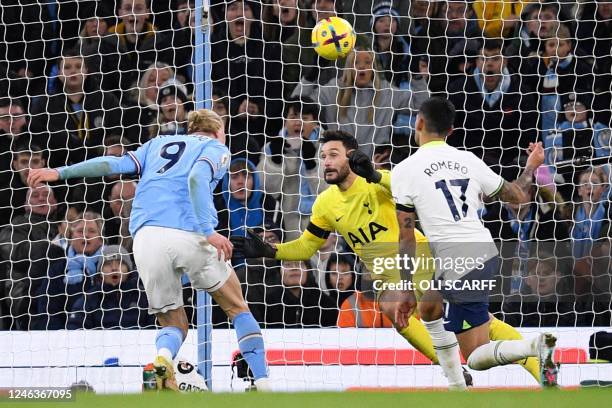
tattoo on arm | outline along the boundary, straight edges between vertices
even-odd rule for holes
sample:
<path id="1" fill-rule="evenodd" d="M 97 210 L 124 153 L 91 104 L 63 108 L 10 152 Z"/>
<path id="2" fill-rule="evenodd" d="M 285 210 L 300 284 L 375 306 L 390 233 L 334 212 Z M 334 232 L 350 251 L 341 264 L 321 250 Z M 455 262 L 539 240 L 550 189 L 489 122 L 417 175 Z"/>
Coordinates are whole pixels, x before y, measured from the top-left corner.
<path id="1" fill-rule="evenodd" d="M 521 204 L 526 202 L 527 198 L 525 193 L 521 187 L 515 182 L 511 183 L 504 181 L 503 185 L 498 194 L 498 197 L 501 201 L 514 204 Z"/>
<path id="2" fill-rule="evenodd" d="M 530 167 L 526 167 L 522 173 L 517 179 L 514 183 L 520 187 L 524 192 L 528 192 L 531 187 L 533 183 L 533 178 L 535 169 L 534 169 Z"/>
<path id="3" fill-rule="evenodd" d="M 399 241 L 399 246 L 398 250 L 401 258 L 407 257 L 410 259 L 414 258 L 416 246 L 416 242 L 414 234 L 414 230 L 416 221 L 416 214 L 413 212 L 409 213 L 398 210 L 397 215 L 400 228 Z M 411 281 L 412 279 L 413 269 L 411 265 L 408 269 L 404 268 L 399 269 L 402 280 Z M 400 265 L 404 265 L 403 261 Z"/>

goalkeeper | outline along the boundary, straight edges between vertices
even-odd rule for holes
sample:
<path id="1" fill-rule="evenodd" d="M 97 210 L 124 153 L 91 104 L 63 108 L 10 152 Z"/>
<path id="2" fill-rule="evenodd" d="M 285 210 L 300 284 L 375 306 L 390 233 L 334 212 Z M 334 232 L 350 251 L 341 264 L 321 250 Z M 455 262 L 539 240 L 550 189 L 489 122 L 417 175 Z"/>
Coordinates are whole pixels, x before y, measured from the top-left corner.
<path id="1" fill-rule="evenodd" d="M 281 260 L 307 260 L 322 246 L 331 232 L 336 231 L 342 235 L 372 275 L 373 280 L 388 283 L 399 283 L 401 279 L 399 269 L 382 267 L 377 260 L 395 257 L 398 252 L 399 227 L 396 216 L 396 211 L 390 188 L 390 173 L 386 171 L 376 171 L 368 157 L 358 150 L 358 143 L 354 137 L 343 131 L 327 131 L 320 140 L 325 181 L 332 186 L 318 196 L 313 206 L 310 221 L 305 231 L 298 239 L 280 244 L 267 244 L 249 230 L 248 237 L 232 237 L 235 256 L 250 258 L 266 257 Z M 429 334 L 421 321 L 414 316 L 410 316 L 406 327 L 396 327 L 397 331 L 413 346 L 434 363 L 438 362 Z M 393 290 L 377 292 L 377 298 L 381 311 L 395 323 L 405 311 L 401 309 L 400 303 L 393 300 Z M 490 335 L 491 340 L 508 340 L 523 338 L 514 328 L 491 316 Z M 431 258 L 426 237 L 415 229 L 417 248 L 416 257 L 427 259 Z M 413 280 L 416 284 L 423 280 L 431 280 L 434 270 L 422 266 L 416 268 Z M 528 358 L 521 363 L 539 383 L 539 364 L 536 358 Z"/>

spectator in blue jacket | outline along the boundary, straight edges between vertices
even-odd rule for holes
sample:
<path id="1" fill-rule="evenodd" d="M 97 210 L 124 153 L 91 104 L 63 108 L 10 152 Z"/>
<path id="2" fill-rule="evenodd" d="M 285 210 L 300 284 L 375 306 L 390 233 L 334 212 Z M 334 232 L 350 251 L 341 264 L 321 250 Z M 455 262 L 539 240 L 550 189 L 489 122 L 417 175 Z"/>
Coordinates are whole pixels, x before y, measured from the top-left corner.
<path id="1" fill-rule="evenodd" d="M 246 236 L 246 228 L 254 228 L 263 225 L 265 219 L 269 219 L 280 225 L 280 206 L 276 200 L 264 192 L 260 177 L 253 163 L 243 158 L 238 158 L 231 162 L 228 175 L 223 179 L 221 193 L 215 200 L 219 220 L 217 231 L 223 234 Z"/>
<path id="2" fill-rule="evenodd" d="M 127 329 L 145 327 L 153 324 L 155 319 L 147 313 L 148 304 L 144 291 L 139 283 L 138 275 L 126 249 L 118 245 L 109 245 L 102 249 L 98 270 L 92 286 L 75 300 L 72 309 L 69 313 L 67 324 L 67 329 L 95 329 L 99 328 L 110 329 Z"/>
<path id="3" fill-rule="evenodd" d="M 72 310 L 77 299 L 93 285 L 98 271 L 98 264 L 104 242 L 102 234 L 102 215 L 92 212 L 84 212 L 77 217 L 70 229 L 70 241 L 65 258 L 55 258 L 50 260 L 48 275 L 41 283 L 37 297 L 37 314 L 33 324 L 34 329 L 65 329 L 67 311 Z"/>

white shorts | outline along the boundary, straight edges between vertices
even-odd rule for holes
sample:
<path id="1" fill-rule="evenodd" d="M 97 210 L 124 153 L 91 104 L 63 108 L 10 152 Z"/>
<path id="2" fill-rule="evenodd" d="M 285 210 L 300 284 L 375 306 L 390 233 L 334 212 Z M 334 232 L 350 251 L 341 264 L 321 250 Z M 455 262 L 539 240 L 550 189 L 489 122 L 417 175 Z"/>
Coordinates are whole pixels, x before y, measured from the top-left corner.
<path id="1" fill-rule="evenodd" d="M 229 263 L 218 259 L 218 254 L 216 248 L 209 244 L 203 235 L 176 229 L 153 226 L 144 226 L 138 230 L 133 242 L 134 257 L 139 275 L 143 283 L 147 295 L 149 307 L 149 314 L 163 313 L 183 306 L 183 298 L 181 276 L 186 272 L 193 288 L 214 292 L 223 286 L 229 277 L 233 270 Z"/>

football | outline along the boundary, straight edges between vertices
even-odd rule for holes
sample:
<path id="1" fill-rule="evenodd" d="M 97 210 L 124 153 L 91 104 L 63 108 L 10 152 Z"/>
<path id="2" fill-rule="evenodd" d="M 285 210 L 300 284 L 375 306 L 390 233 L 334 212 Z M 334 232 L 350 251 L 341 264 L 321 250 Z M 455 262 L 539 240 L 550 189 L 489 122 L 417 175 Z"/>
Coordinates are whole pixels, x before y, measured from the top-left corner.
<path id="1" fill-rule="evenodd" d="M 209 391 L 203 377 L 199 375 L 195 366 L 187 361 L 181 360 L 175 360 L 175 372 L 176 382 L 179 390 L 186 393 L 191 392 L 202 392 Z"/>
<path id="2" fill-rule="evenodd" d="M 325 59 L 332 60 L 345 57 L 353 49 L 356 40 L 356 36 L 352 26 L 349 22 L 339 17 L 330 17 L 321 20 L 313 29 L 311 39 L 314 48 L 318 55 Z"/>

